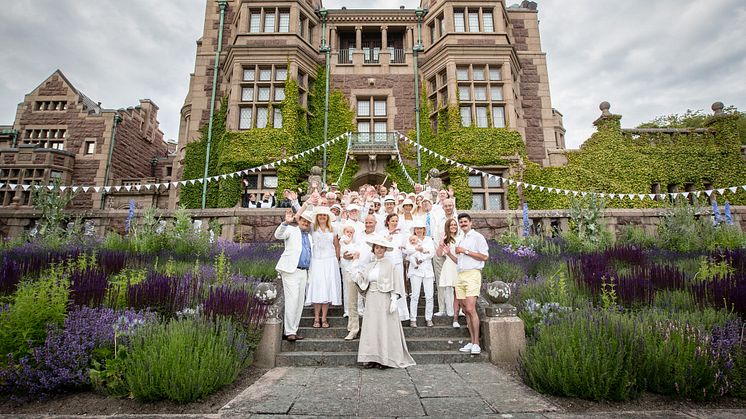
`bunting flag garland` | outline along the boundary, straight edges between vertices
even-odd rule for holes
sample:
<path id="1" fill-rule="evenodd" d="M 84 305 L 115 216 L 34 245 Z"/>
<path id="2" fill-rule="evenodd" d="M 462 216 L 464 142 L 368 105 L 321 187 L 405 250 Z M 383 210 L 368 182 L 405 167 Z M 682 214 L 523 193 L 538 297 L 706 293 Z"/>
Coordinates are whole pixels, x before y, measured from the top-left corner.
<path id="1" fill-rule="evenodd" d="M 525 188 L 542 192 L 546 191 L 551 193 L 585 197 L 590 195 L 593 196 L 608 197 L 612 199 L 627 199 L 636 200 L 654 199 L 676 198 L 680 196 L 687 198 L 691 195 L 698 197 L 703 193 L 709 197 L 714 194 L 725 196 L 727 191 L 734 195 L 737 192 L 739 187 L 746 192 L 746 185 L 734 186 L 725 188 L 711 189 L 703 191 L 673 192 L 667 193 L 631 194 L 578 191 L 542 186 L 519 181 L 488 173 L 453 160 L 423 146 L 403 135 L 399 134 L 400 140 L 404 141 L 415 147 L 419 147 L 421 152 L 424 152 L 439 159 L 468 172 L 504 182 Z M 399 154 L 398 158 L 404 170 L 403 162 Z"/>
<path id="2" fill-rule="evenodd" d="M 350 133 L 344 133 L 315 147 L 293 155 L 280 159 L 276 161 L 251 168 L 229 173 L 204 178 L 192 179 L 152 184 L 146 184 L 134 186 L 138 192 L 142 188 L 149 190 L 153 187 L 157 190 L 160 187 L 168 188 L 173 187 L 184 186 L 188 183 L 193 185 L 197 182 L 201 183 L 215 181 L 229 177 L 237 177 L 258 171 L 269 169 L 274 169 L 278 166 L 313 153 L 320 150 L 324 147 L 336 143 L 343 138 L 347 138 Z M 68 188 L 75 192 L 81 190 L 85 193 L 92 189 L 94 192 L 98 193 L 102 190 L 108 194 L 112 189 L 117 192 L 123 189 L 130 191 L 133 187 L 132 185 L 126 186 L 113 186 L 71 185 L 60 186 L 61 192 Z M 25 192 L 31 188 L 35 189 L 46 188 L 53 191 L 54 185 L 41 185 L 37 184 L 29 185 L 21 185 L 9 182 L 7 183 L 0 183 L 0 188 L 6 186 L 14 191 L 20 186 Z"/>

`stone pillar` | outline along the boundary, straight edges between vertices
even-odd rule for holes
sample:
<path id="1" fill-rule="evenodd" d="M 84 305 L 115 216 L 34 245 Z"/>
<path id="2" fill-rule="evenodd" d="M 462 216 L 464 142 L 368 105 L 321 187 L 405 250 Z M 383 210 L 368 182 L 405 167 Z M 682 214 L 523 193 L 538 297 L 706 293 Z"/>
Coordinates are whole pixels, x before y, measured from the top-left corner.
<path id="1" fill-rule="evenodd" d="M 361 51 L 362 49 L 362 26 L 357 26 L 355 27 L 356 35 L 356 42 L 355 46 L 356 50 Z"/>
<path id="2" fill-rule="evenodd" d="M 331 49 L 331 51 L 337 51 L 337 46 L 338 42 L 337 35 L 337 31 L 336 26 L 330 26 L 329 41 L 328 43 Z"/>
<path id="3" fill-rule="evenodd" d="M 524 324 L 522 320 L 516 316 L 510 316 L 506 317 L 487 317 L 481 320 L 481 328 L 483 336 L 483 342 L 485 347 L 489 353 L 490 362 L 494 364 L 501 362 L 506 362 L 515 363 L 519 360 L 520 354 L 525 348 L 526 342 Z"/>
<path id="4" fill-rule="evenodd" d="M 388 49 L 386 48 L 388 47 L 387 40 L 387 27 L 388 26 L 384 25 L 379 29 L 381 30 L 382 38 L 382 50 Z"/>
<path id="5" fill-rule="evenodd" d="M 248 3 L 241 4 L 239 19 L 238 28 L 237 33 L 249 33 L 249 16 L 250 12 Z"/>
<path id="6" fill-rule="evenodd" d="M 415 41 L 413 33 L 413 29 L 410 25 L 406 28 L 405 43 L 405 49 L 409 49 L 412 50 L 416 41 Z"/>
<path id="7" fill-rule="evenodd" d="M 270 318 L 265 322 L 261 339 L 255 351 L 254 365 L 260 368 L 271 368 L 275 367 L 277 354 L 279 354 L 281 350 L 283 323 L 281 319 L 277 318 Z"/>
<path id="8" fill-rule="evenodd" d="M 289 33 L 292 33 L 300 35 L 300 27 L 301 23 L 300 20 L 299 5 L 296 4 L 291 6 L 289 13 Z M 279 23 L 279 13 L 277 18 Z"/>

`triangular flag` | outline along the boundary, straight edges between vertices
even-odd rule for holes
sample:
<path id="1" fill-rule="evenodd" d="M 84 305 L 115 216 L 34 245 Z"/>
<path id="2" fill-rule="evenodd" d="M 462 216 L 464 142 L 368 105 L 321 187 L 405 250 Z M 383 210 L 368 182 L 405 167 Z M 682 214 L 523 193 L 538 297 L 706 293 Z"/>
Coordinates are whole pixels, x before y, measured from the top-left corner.
<path id="1" fill-rule="evenodd" d="M 584 197 L 588 194 L 586 192 L 582 192 L 580 193 L 582 197 Z"/>
<path id="2" fill-rule="evenodd" d="M 121 186 L 115 186 L 114 188 L 115 192 L 119 192 L 122 188 Z"/>
<path id="3" fill-rule="evenodd" d="M 572 191 L 573 196 L 577 196 L 578 194 L 578 192 L 576 191 Z"/>
<path id="4" fill-rule="evenodd" d="M 730 187 L 729 189 L 732 193 L 736 193 L 737 191 L 737 187 Z"/>
<path id="5" fill-rule="evenodd" d="M 15 190 L 17 188 L 17 184 L 9 184 L 9 185 L 11 189 L 11 190 Z"/>
<path id="6" fill-rule="evenodd" d="M 695 193 L 694 191 L 694 195 L 697 197 L 700 197 L 701 193 L 701 191 L 697 191 Z"/>
<path id="7" fill-rule="evenodd" d="M 94 186 L 93 188 L 94 192 L 99 193 L 101 191 L 101 187 Z"/>
<path id="8" fill-rule="evenodd" d="M 542 193 L 544 190 L 544 186 L 539 186 L 539 189 Z"/>
<path id="9" fill-rule="evenodd" d="M 22 189 L 25 191 L 27 191 L 30 187 L 30 185 L 22 185 Z"/>
<path id="10" fill-rule="evenodd" d="M 720 195 L 724 195 L 725 191 L 725 189 L 723 188 L 719 189 L 717 189 L 717 191 Z"/>
<path id="11" fill-rule="evenodd" d="M 653 200 L 656 198 L 656 194 L 650 193 L 652 194 L 648 194 L 648 195 L 652 201 Z"/>
<path id="12" fill-rule="evenodd" d="M 129 185 L 128 185 L 124 187 L 125 190 L 129 192 L 131 190 L 131 186 Z"/>
<path id="13" fill-rule="evenodd" d="M 672 193 L 670 194 L 673 199 L 676 199 L 677 198 L 679 194 L 677 193 Z"/>
<path id="14" fill-rule="evenodd" d="M 713 193 L 713 190 L 706 190 L 705 193 L 708 197 L 712 195 L 711 194 Z"/>
<path id="15" fill-rule="evenodd" d="M 616 194 L 609 194 L 609 196 L 611 199 L 615 199 L 616 198 Z"/>
<path id="16" fill-rule="evenodd" d="M 688 198 L 689 194 L 689 192 L 684 192 L 680 194 L 682 195 L 686 198 Z"/>
<path id="17" fill-rule="evenodd" d="M 82 189 L 84 193 L 87 193 L 90 187 L 87 186 L 83 186 Z"/>
<path id="18" fill-rule="evenodd" d="M 606 197 L 606 194 L 604 193 L 600 193 L 601 198 L 602 197 Z"/>
<path id="19" fill-rule="evenodd" d="M 641 201 L 644 200 L 645 196 L 644 194 L 638 194 L 638 197 Z"/>
<path id="20" fill-rule="evenodd" d="M 104 192 L 106 192 L 107 193 L 111 191 L 111 187 L 109 186 L 103 188 Z"/>
<path id="21" fill-rule="evenodd" d="M 142 185 L 136 185 L 135 188 L 137 191 L 140 191 L 142 187 Z"/>

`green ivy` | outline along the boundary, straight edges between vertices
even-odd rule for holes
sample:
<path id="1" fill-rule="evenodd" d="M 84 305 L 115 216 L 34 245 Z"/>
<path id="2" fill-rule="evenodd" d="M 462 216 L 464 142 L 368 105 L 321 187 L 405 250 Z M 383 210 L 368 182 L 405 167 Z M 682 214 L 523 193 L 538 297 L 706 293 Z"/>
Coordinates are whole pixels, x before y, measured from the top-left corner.
<path id="1" fill-rule="evenodd" d="M 746 184 L 746 169 L 741 156 L 741 143 L 736 122 L 738 116 L 728 115 L 713 117 L 706 123 L 713 133 L 657 134 L 632 135 L 621 131 L 620 116 L 613 115 L 597 120 L 597 131 L 578 150 L 567 152 L 568 164 L 563 167 L 548 167 L 542 168 L 535 164 L 528 164 L 523 178 L 526 182 L 549 187 L 592 192 L 652 194 L 652 185 L 659 182 L 661 193 L 666 193 L 669 184 L 678 185 L 681 192 L 685 183 L 692 183 L 695 190 L 703 190 L 705 182 L 711 183 L 714 189 Z M 537 190 L 525 190 L 524 195 L 531 209 L 568 208 L 570 202 L 569 197 Z M 608 201 L 607 206 L 619 208 L 663 207 L 667 202 L 647 200 L 614 199 Z M 746 196 L 739 194 L 728 198 L 731 204 L 746 204 Z"/>
<path id="2" fill-rule="evenodd" d="M 230 173 L 261 165 L 293 155 L 323 143 L 324 87 L 324 71 L 321 67 L 317 73 L 317 82 L 309 97 L 309 110 L 300 105 L 299 87 L 296 80 L 288 79 L 285 84 L 285 100 L 269 106 L 280 106 L 283 117 L 283 128 L 255 128 L 243 131 L 226 131 L 225 127 L 227 104 L 227 98 L 222 99 L 220 110 L 215 114 L 213 122 L 213 135 L 208 176 Z M 306 189 L 306 180 L 312 166 L 321 164 L 323 152 L 319 151 L 303 158 L 277 166 L 278 189 Z M 232 207 L 239 203 L 242 191 L 240 178 L 229 177 L 209 184 L 206 205 L 210 208 L 221 208 Z M 330 92 L 328 140 L 353 129 L 353 113 L 344 95 L 338 91 Z M 203 176 L 206 147 L 206 126 L 200 139 L 187 145 L 183 179 L 195 179 Z M 341 140 L 328 148 L 327 182 L 331 183 L 336 181 L 342 169 L 348 142 Z M 201 204 L 202 185 L 198 183 L 181 187 L 181 204 L 189 208 L 199 208 Z M 347 165 L 339 187 L 348 187 L 358 169 L 356 161 L 350 160 Z"/>

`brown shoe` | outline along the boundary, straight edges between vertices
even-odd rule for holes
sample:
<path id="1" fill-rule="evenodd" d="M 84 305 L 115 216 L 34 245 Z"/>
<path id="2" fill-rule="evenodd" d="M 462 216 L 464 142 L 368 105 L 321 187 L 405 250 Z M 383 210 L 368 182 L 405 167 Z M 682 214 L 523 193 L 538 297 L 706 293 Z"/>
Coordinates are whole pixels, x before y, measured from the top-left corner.
<path id="1" fill-rule="evenodd" d="M 299 341 L 304 339 L 305 338 L 299 335 L 295 335 L 295 340 Z"/>
<path id="2" fill-rule="evenodd" d="M 295 342 L 297 340 L 297 336 L 295 335 L 288 335 L 287 337 L 287 341 L 291 342 Z"/>

